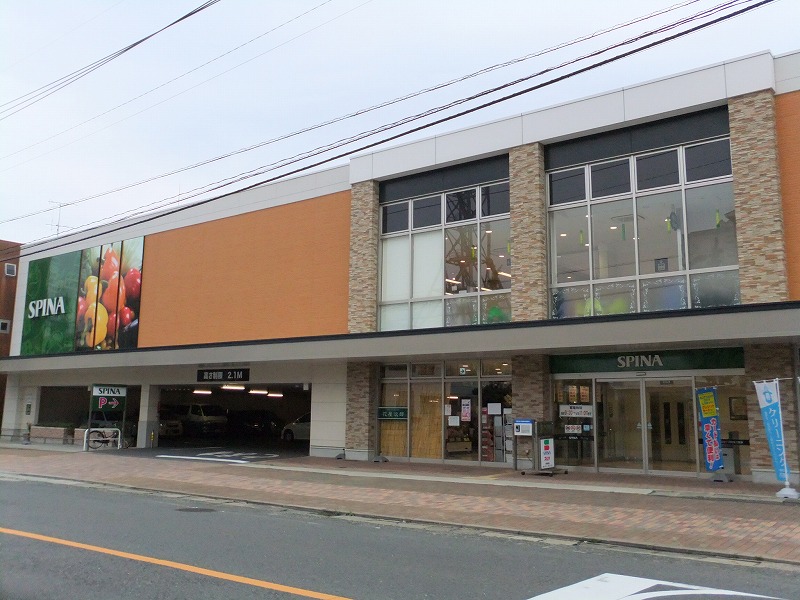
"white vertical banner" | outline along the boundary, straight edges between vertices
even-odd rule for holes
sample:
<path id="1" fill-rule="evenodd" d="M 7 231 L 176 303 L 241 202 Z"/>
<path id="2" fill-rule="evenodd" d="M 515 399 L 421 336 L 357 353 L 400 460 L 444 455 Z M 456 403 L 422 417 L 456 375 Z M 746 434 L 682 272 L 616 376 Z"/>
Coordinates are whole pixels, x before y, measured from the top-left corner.
<path id="1" fill-rule="evenodd" d="M 767 439 L 777 480 L 784 482 L 785 488 L 776 494 L 781 497 L 798 498 L 798 493 L 790 487 L 790 474 L 784 440 L 780 398 L 779 379 L 754 381 Z"/>

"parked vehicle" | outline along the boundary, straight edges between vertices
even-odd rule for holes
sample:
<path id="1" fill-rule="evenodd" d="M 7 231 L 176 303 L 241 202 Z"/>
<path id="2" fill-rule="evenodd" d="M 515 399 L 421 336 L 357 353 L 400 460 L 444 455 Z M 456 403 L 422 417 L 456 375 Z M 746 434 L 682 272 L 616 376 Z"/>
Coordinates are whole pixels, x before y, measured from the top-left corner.
<path id="1" fill-rule="evenodd" d="M 284 441 L 291 442 L 297 440 L 310 440 L 311 413 L 307 413 L 294 421 L 286 425 L 283 430 L 281 436 Z"/>
<path id="2" fill-rule="evenodd" d="M 199 434 L 203 435 L 222 434 L 226 432 L 228 419 L 226 410 L 221 406 L 213 404 L 185 404 L 172 406 L 171 409 L 182 423 L 185 434 Z"/>
<path id="3" fill-rule="evenodd" d="M 93 411 L 91 414 L 91 421 L 85 420 L 78 427 L 85 430 L 88 427 L 92 428 L 105 429 L 112 428 L 123 429 L 123 411 Z M 136 417 L 127 416 L 124 425 L 123 438 L 126 440 L 135 440 L 137 433 L 138 425 Z"/>
<path id="4" fill-rule="evenodd" d="M 162 407 L 159 413 L 159 437 L 164 438 L 179 437 L 183 435 L 183 424 L 178 416 L 168 407 Z"/>
<path id="5" fill-rule="evenodd" d="M 231 435 L 276 438 L 280 436 L 283 428 L 284 422 L 276 417 L 275 414 L 268 410 L 262 410 L 254 409 L 252 410 L 229 411 L 228 416 L 228 430 Z"/>

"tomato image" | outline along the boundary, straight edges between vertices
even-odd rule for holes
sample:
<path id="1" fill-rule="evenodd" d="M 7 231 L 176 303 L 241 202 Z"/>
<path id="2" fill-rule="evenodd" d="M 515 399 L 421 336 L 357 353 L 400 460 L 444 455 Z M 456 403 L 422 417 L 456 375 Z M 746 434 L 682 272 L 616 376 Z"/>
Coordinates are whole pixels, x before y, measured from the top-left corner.
<path id="1" fill-rule="evenodd" d="M 114 272 L 108 281 L 108 285 L 100 300 L 109 313 L 115 313 L 126 304 L 126 290 L 124 280 L 120 280 L 118 272 Z"/>
<path id="2" fill-rule="evenodd" d="M 118 314 L 119 324 L 120 327 L 124 327 L 130 324 L 134 320 L 135 314 L 133 310 L 126 306 L 121 308 Z"/>
<path id="3" fill-rule="evenodd" d="M 135 300 L 139 298 L 141 287 L 141 272 L 136 268 L 132 268 L 124 275 L 124 282 L 128 298 Z"/>
<path id="4" fill-rule="evenodd" d="M 108 316 L 107 331 L 107 337 L 113 339 L 117 331 L 118 327 L 118 321 L 117 323 L 118 318 L 117 313 L 113 313 Z"/>
<path id="5" fill-rule="evenodd" d="M 100 279 L 106 281 L 110 281 L 114 273 L 119 273 L 120 265 L 119 257 L 113 248 L 109 248 L 106 252 L 100 272 Z"/>
<path id="6" fill-rule="evenodd" d="M 89 347 L 94 347 L 100 344 L 106 337 L 108 329 L 109 316 L 105 307 L 97 302 L 93 302 L 87 306 L 85 317 L 84 336 L 84 344 Z"/>

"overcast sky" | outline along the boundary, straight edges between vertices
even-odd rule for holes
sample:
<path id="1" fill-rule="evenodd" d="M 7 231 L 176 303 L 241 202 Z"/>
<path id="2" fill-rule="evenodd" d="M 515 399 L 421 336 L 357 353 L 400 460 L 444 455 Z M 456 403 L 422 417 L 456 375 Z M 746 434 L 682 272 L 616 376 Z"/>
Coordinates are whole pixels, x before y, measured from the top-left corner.
<path id="1" fill-rule="evenodd" d="M 96 61 L 156 31 L 202 4 L 200 0 L 0 0 L 0 114 L 0 239 L 29 242 L 107 220 L 144 206 L 159 206 L 193 190 L 549 68 L 715 6 L 724 0 L 293 0 L 224 0 L 172 27 L 65 88 L 17 112 L 16 99 Z M 417 139 L 767 50 L 777 55 L 800 49 L 800 0 L 778 0 L 751 12 L 554 85 L 405 138 Z M 433 92 L 193 169 L 91 200 L 75 202 L 281 136 L 498 64 L 610 28 L 670 7 L 674 10 Z M 228 191 L 282 172 L 273 171 L 224 189 Z M 558 69 L 551 77 L 601 59 L 596 58 Z M 738 9 L 753 3 L 749 0 L 734 0 Z M 47 212 L 15 220 L 38 210 Z"/>

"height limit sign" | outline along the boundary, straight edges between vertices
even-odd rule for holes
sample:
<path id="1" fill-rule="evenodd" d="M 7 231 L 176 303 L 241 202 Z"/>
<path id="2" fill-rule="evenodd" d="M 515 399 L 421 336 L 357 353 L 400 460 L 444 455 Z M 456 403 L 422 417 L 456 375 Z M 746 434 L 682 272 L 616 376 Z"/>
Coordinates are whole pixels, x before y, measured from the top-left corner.
<path id="1" fill-rule="evenodd" d="M 124 410 L 127 392 L 126 386 L 104 385 L 92 385 L 92 405 L 91 410 L 96 411 L 101 411 Z"/>

